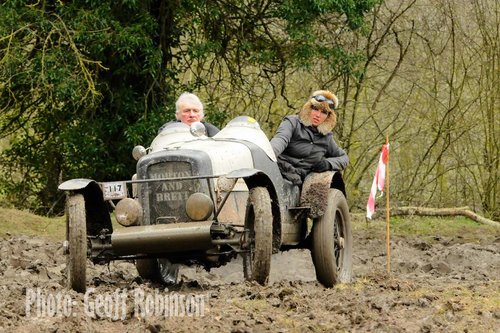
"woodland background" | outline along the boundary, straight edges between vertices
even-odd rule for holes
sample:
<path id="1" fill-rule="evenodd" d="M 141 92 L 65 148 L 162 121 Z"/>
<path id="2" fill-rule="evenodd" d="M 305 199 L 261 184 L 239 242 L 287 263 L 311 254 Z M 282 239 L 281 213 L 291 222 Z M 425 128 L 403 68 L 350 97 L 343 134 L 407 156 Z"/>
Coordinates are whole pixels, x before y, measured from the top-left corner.
<path id="1" fill-rule="evenodd" d="M 496 0 L 295 0 L 212 0 L 99 0 L 52 1 L 2 0 L 0 6 L 0 205 L 28 209 L 41 214 L 61 214 L 65 195 L 56 189 L 62 180 L 78 177 L 92 178 L 98 181 L 129 179 L 136 169 L 130 152 L 134 145 L 150 143 L 160 125 L 174 117 L 174 101 L 182 91 L 191 91 L 201 96 L 209 121 L 221 127 L 236 115 L 255 117 L 270 138 L 284 115 L 296 113 L 315 89 L 329 89 L 339 95 L 338 125 L 334 132 L 337 143 L 347 151 L 351 162 L 344 174 L 352 210 L 364 209 L 382 145 L 388 134 L 391 145 L 390 164 L 390 189 L 392 206 L 419 206 L 436 207 L 467 206 L 491 219 L 500 220 L 500 3 Z"/>

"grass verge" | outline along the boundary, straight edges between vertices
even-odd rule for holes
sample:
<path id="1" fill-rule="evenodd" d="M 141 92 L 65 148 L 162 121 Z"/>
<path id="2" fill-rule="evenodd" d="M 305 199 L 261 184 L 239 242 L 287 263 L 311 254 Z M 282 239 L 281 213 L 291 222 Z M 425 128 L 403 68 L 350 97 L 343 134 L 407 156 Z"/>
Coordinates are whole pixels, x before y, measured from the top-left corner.
<path id="1" fill-rule="evenodd" d="M 500 229 L 488 225 L 480 224 L 463 217 L 392 217 L 390 226 L 391 234 L 405 236 L 420 236 L 425 238 L 444 237 L 462 237 L 466 241 L 480 238 L 493 239 L 500 237 Z M 50 239 L 64 239 L 65 235 L 65 217 L 60 217 L 50 218 L 36 215 L 29 212 L 8 208 L 0 208 L 0 237 L 5 237 L 11 235 L 44 236 Z M 384 220 L 375 220 L 371 222 L 367 222 L 357 219 L 352 219 L 353 231 L 366 229 L 381 234 L 386 232 L 386 224 Z M 121 228 L 116 224 L 114 216 L 112 216 L 113 228 Z"/>
<path id="2" fill-rule="evenodd" d="M 423 238 L 458 237 L 462 238 L 466 241 L 472 241 L 480 239 L 484 239 L 491 240 L 500 237 L 500 229 L 489 225 L 481 224 L 464 217 L 420 217 L 413 216 L 409 217 L 390 217 L 390 230 L 391 234 L 402 236 L 419 236 Z M 358 219 L 353 219 L 353 231 L 366 229 L 379 234 L 386 233 L 386 221 L 380 219 L 368 222 Z"/>
<path id="3" fill-rule="evenodd" d="M 29 212 L 8 208 L 0 208 L 0 237 L 5 237 L 21 235 L 34 236 L 41 236 L 46 237 L 52 240 L 60 240 L 65 238 L 65 217 L 60 217 L 50 218 L 36 215 Z"/>

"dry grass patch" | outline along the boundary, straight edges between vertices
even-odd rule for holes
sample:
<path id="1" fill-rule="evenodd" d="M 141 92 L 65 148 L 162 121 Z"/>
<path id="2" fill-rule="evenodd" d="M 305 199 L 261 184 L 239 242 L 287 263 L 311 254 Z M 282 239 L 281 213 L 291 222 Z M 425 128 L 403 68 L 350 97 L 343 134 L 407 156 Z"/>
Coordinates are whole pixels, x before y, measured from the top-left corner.
<path id="1" fill-rule="evenodd" d="M 63 217 L 50 218 L 46 217 L 38 216 L 29 212 L 8 208 L 0 208 L 0 237 L 5 237 L 21 235 L 46 237 L 53 240 L 59 240 L 64 239 L 65 231 L 65 218 Z"/>

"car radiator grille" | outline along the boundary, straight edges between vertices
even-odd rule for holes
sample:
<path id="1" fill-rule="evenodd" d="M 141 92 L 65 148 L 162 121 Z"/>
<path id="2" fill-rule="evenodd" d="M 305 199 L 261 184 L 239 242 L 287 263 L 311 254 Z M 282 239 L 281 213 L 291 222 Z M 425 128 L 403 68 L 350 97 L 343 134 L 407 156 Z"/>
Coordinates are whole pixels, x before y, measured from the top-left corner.
<path id="1" fill-rule="evenodd" d="M 185 205 L 186 201 L 191 194 L 200 190 L 200 179 L 195 180 L 182 180 L 154 182 L 149 183 L 149 212 L 151 224 L 166 223 L 172 223 L 180 221 L 189 221 L 185 209 Z M 148 170 L 148 178 L 153 179 L 181 177 L 185 177 L 192 176 L 191 164 L 187 162 L 172 161 L 159 163 L 150 166 Z"/>

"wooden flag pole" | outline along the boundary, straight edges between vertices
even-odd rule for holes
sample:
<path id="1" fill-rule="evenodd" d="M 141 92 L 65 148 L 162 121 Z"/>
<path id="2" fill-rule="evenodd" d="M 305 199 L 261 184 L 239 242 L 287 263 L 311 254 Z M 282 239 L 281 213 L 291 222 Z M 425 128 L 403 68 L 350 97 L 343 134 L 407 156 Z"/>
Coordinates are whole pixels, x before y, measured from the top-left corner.
<path id="1" fill-rule="evenodd" d="M 389 177 L 390 173 L 389 170 L 390 152 L 389 154 L 390 149 L 387 149 L 387 155 L 386 176 L 385 174 L 386 182 L 385 186 L 386 192 L 386 230 L 387 252 L 387 271 L 389 274 L 391 269 L 390 266 L 391 262 L 390 247 L 390 200 L 389 196 L 390 192 L 389 193 L 390 186 Z M 390 144 L 389 143 L 388 135 L 386 135 L 386 145 Z"/>

